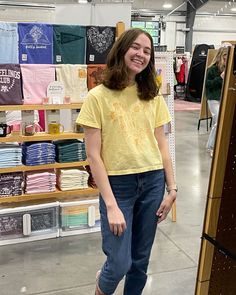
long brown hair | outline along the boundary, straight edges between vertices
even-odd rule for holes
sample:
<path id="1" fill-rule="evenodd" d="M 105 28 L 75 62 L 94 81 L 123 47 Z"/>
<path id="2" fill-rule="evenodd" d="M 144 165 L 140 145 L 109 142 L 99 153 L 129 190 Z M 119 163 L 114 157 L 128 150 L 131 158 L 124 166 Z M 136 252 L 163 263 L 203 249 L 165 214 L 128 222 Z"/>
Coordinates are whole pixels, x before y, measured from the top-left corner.
<path id="1" fill-rule="evenodd" d="M 122 33 L 121 35 L 114 44 L 107 57 L 107 67 L 104 74 L 103 79 L 103 84 L 110 89 L 121 90 L 127 87 L 129 82 L 129 74 L 128 69 L 125 63 L 124 57 L 126 53 L 136 39 L 139 35 L 144 34 L 150 39 L 151 45 L 151 53 L 150 60 L 146 68 L 141 72 L 136 75 L 135 79 L 137 83 L 138 87 L 138 95 L 140 99 L 145 100 L 151 100 L 157 95 L 159 90 L 155 79 L 154 52 L 153 40 L 149 33 L 140 29 L 136 28 L 132 28 Z"/>

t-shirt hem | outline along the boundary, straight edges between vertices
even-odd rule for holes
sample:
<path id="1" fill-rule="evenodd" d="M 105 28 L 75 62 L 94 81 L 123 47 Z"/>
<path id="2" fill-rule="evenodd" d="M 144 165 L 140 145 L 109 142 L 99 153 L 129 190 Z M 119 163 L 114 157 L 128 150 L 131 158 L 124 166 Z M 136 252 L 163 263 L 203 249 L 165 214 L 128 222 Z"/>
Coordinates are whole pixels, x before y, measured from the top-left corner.
<path id="1" fill-rule="evenodd" d="M 168 118 L 168 120 L 164 120 L 160 122 L 157 122 L 159 123 L 155 125 L 155 128 L 157 128 L 166 124 L 169 124 L 171 122 L 171 118 Z"/>
<path id="2" fill-rule="evenodd" d="M 81 120 L 77 120 L 76 122 L 81 125 L 84 126 L 86 126 L 94 128 L 101 129 L 101 127 L 96 124 L 88 122 Z"/>
<path id="3" fill-rule="evenodd" d="M 116 175 L 121 175 L 134 174 L 146 172 L 156 170 L 163 169 L 163 165 L 160 164 L 160 165 L 151 166 L 143 168 L 137 168 L 125 170 L 118 170 L 114 171 L 112 170 L 108 170 L 107 173 L 109 176 Z"/>

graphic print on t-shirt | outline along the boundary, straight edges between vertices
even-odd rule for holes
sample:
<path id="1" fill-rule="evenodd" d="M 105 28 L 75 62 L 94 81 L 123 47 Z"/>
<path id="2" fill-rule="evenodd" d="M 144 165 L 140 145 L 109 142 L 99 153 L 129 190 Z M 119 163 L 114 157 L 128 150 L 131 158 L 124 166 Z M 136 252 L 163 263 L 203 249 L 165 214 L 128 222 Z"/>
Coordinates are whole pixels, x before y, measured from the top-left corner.
<path id="1" fill-rule="evenodd" d="M 22 81 L 20 66 L 19 64 L 0 64 L 0 105 L 15 104 L 22 104 L 23 102 L 21 85 Z"/>
<path id="2" fill-rule="evenodd" d="M 18 23 L 19 39 L 19 59 L 20 63 L 35 64 L 52 64 L 53 55 L 52 50 L 52 46 L 53 34 L 52 25 L 48 24 L 30 23 Z"/>
<path id="3" fill-rule="evenodd" d="M 105 64 L 107 55 L 109 52 L 112 46 L 115 41 L 115 27 L 88 26 L 86 29 L 87 29 L 86 34 L 87 39 L 86 58 L 86 63 L 88 64 L 92 63 L 97 64 Z"/>

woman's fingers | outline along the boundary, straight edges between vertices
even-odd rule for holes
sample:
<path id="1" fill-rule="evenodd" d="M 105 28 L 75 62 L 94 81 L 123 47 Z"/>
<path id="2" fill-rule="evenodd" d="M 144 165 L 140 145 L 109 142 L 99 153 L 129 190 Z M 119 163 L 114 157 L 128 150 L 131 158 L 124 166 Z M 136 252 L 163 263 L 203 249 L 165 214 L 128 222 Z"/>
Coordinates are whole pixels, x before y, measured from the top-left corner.
<path id="1" fill-rule="evenodd" d="M 113 234 L 117 236 L 121 236 L 125 230 L 126 228 L 126 223 L 124 222 L 125 223 L 117 224 L 110 224 L 110 229 L 112 233 L 113 231 Z"/>

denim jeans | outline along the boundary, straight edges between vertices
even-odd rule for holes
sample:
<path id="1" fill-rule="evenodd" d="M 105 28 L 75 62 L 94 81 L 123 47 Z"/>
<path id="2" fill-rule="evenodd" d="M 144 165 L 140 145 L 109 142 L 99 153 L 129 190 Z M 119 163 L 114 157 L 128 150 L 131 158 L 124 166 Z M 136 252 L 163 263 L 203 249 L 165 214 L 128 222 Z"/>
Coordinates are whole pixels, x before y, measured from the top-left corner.
<path id="1" fill-rule="evenodd" d="M 127 228 L 121 237 L 116 236 L 110 231 L 107 216 L 106 206 L 101 196 L 100 197 L 101 230 L 102 238 L 102 248 L 107 258 L 101 270 L 98 284 L 102 292 L 107 295 L 111 295 L 115 292 L 116 288 L 120 281 L 126 275 L 123 295 L 140 295 L 146 283 L 147 277 L 147 270 L 151 251 L 156 231 L 158 218 L 156 213 L 163 199 L 165 182 L 164 169 L 135 174 L 115 176 L 109 176 L 110 184 L 119 207 L 123 213 L 126 221 Z"/>
<path id="2" fill-rule="evenodd" d="M 215 140 L 216 134 L 217 124 L 219 111 L 220 101 L 216 100 L 208 100 L 208 103 L 209 109 L 212 115 L 212 126 L 209 137 L 207 143 L 207 149 L 214 149 Z"/>

